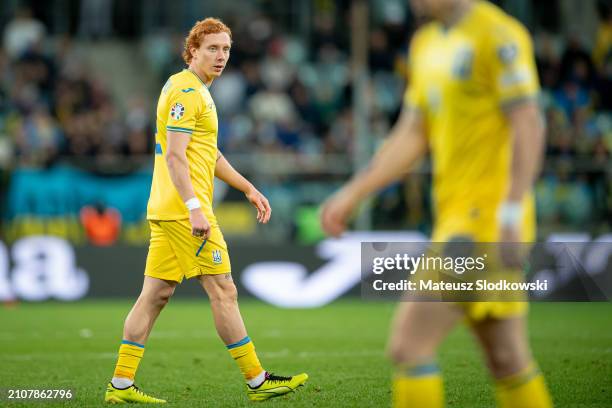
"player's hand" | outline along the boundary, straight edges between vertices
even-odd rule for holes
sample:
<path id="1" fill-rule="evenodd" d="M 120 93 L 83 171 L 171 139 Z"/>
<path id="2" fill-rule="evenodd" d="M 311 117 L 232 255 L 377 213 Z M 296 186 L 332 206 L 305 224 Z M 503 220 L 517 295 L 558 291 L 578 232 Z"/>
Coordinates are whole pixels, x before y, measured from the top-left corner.
<path id="1" fill-rule="evenodd" d="M 519 229 L 517 226 L 501 226 L 500 235 L 500 254 L 504 267 L 517 268 L 522 266 L 523 260 L 521 248 Z"/>
<path id="2" fill-rule="evenodd" d="M 190 221 L 192 229 L 192 235 L 202 239 L 208 239 L 210 235 L 211 229 L 210 224 L 206 217 L 202 212 L 201 208 L 197 208 L 190 211 Z"/>
<path id="3" fill-rule="evenodd" d="M 358 200 L 346 189 L 341 189 L 323 203 L 321 207 L 320 216 L 320 220 L 322 228 L 326 234 L 337 237 L 343 233 L 347 227 L 347 222 L 353 211 L 358 204 Z"/>
<path id="4" fill-rule="evenodd" d="M 246 192 L 245 195 L 249 202 L 256 208 L 257 212 L 257 221 L 261 223 L 266 224 L 270 219 L 272 211 L 268 199 L 254 187 Z"/>

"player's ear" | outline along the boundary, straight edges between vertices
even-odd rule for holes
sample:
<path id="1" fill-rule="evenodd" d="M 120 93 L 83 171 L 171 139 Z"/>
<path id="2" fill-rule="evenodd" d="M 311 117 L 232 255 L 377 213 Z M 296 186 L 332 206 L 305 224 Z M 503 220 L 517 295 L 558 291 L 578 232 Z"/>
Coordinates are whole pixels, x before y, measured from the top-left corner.
<path id="1" fill-rule="evenodd" d="M 197 57 L 198 48 L 194 47 L 190 47 L 190 50 L 189 48 L 192 58 L 192 59 Z"/>

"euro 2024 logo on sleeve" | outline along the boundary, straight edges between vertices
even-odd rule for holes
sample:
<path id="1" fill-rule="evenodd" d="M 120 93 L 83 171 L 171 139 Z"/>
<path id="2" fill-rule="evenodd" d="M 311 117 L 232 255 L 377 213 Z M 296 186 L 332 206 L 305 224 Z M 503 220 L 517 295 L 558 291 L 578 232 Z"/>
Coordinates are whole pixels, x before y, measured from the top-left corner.
<path id="1" fill-rule="evenodd" d="M 175 103 L 172 107 L 170 112 L 172 119 L 176 120 L 180 120 L 183 116 L 185 111 L 185 107 L 180 103 Z"/>

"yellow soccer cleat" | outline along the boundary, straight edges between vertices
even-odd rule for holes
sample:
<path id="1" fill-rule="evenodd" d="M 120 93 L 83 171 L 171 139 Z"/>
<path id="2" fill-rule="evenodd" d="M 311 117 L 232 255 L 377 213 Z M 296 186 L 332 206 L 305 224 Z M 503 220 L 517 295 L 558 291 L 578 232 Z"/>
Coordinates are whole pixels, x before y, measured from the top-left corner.
<path id="1" fill-rule="evenodd" d="M 124 389 L 118 389 L 113 386 L 111 382 L 107 386 L 105 397 L 105 402 L 110 403 L 147 403 L 162 404 L 167 402 L 165 400 L 156 398 L 148 395 L 141 391 L 137 386 L 133 385 Z"/>
<path id="2" fill-rule="evenodd" d="M 308 376 L 305 372 L 291 377 L 287 377 L 277 376 L 271 373 L 267 373 L 264 381 L 260 386 L 253 388 L 247 385 L 247 390 L 248 396 L 251 401 L 261 401 L 286 394 L 293 391 L 298 387 L 303 385 L 307 381 Z"/>

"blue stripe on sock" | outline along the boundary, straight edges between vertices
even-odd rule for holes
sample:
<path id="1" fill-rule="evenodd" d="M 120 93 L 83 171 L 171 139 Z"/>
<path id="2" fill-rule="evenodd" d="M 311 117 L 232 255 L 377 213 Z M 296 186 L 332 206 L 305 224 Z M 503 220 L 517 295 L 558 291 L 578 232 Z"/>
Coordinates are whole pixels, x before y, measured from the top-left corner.
<path id="1" fill-rule="evenodd" d="M 435 363 L 431 363 L 422 365 L 410 367 L 406 370 L 406 374 L 413 377 L 418 377 L 438 374 L 440 371 L 438 365 Z"/>
<path id="2" fill-rule="evenodd" d="M 241 340 L 237 342 L 226 346 L 228 348 L 226 349 L 231 349 L 242 346 L 250 342 L 252 340 L 248 337 L 250 336 L 247 336 Z"/>
<path id="3" fill-rule="evenodd" d="M 145 348 L 145 346 L 141 344 L 134 342 L 126 340 L 122 340 L 121 344 L 127 344 L 135 346 L 142 348 Z"/>

